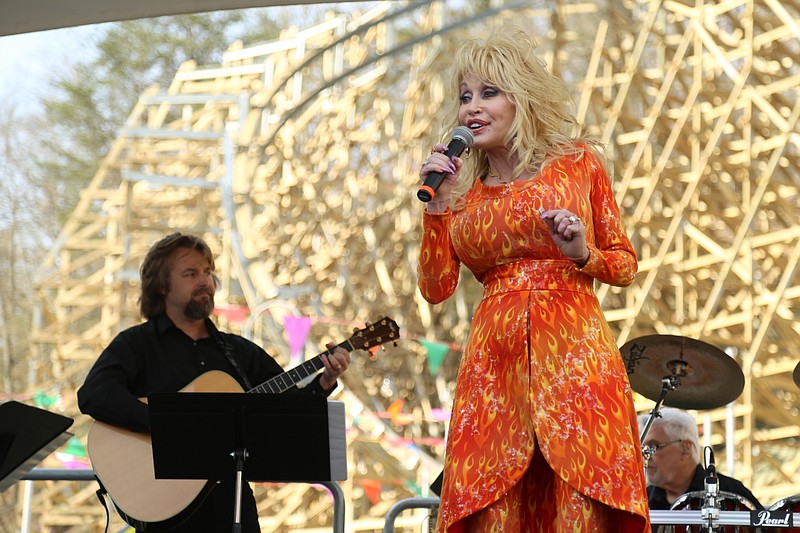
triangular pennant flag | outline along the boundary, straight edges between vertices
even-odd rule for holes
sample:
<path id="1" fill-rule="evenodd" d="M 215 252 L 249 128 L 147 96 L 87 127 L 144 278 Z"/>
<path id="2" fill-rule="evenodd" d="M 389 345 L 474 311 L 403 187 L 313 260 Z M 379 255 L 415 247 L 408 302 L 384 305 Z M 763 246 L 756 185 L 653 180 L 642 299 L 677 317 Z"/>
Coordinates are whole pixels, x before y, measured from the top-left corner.
<path id="1" fill-rule="evenodd" d="M 449 421 L 451 417 L 451 412 L 440 408 L 432 408 L 431 411 L 432 419 L 437 422 Z"/>
<path id="2" fill-rule="evenodd" d="M 58 400 L 58 395 L 47 395 L 42 389 L 38 389 L 36 394 L 33 399 L 36 406 L 40 408 L 47 408 L 55 404 Z"/>
<path id="3" fill-rule="evenodd" d="M 377 504 L 380 499 L 381 489 L 381 484 L 379 480 L 373 479 L 361 479 L 358 483 L 364 490 L 371 503 L 374 505 Z"/>
<path id="4" fill-rule="evenodd" d="M 427 348 L 427 356 L 430 373 L 435 376 L 436 375 L 441 364 L 449 350 L 449 346 L 445 344 L 429 341 L 421 338 L 420 343 Z"/>
<path id="5" fill-rule="evenodd" d="M 242 324 L 246 321 L 249 310 L 247 306 L 224 304 L 217 304 L 213 311 L 215 315 L 223 318 L 230 323 Z"/>
<path id="6" fill-rule="evenodd" d="M 70 455 L 74 457 L 86 458 L 88 455 L 86 450 L 84 446 L 78 438 L 73 435 L 67 442 L 67 443 L 63 450 L 63 453 Z"/>
<path id="7" fill-rule="evenodd" d="M 410 491 L 417 496 L 422 496 L 422 492 L 419 485 L 414 482 L 410 481 L 405 483 L 405 487 Z"/>
<path id="8" fill-rule="evenodd" d="M 395 417 L 401 413 L 404 405 L 404 399 L 398 399 L 391 403 L 387 408 L 387 411 L 391 417 Z"/>
<path id="9" fill-rule="evenodd" d="M 311 319 L 307 317 L 287 315 L 284 319 L 284 326 L 289 342 L 290 352 L 293 364 L 299 358 L 301 354 L 308 335 L 310 331 L 311 323 Z"/>
<path id="10" fill-rule="evenodd" d="M 399 426 L 406 425 L 413 422 L 413 416 L 414 415 L 402 412 L 404 405 L 404 400 L 398 399 L 387 407 L 387 412 L 389 415 L 392 423 Z"/>

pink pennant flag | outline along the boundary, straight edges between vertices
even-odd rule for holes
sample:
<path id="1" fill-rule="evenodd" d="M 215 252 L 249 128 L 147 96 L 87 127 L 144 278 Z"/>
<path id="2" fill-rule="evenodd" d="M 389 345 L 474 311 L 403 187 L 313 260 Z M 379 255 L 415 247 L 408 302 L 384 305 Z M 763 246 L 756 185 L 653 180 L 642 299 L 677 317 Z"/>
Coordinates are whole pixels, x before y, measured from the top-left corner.
<path id="1" fill-rule="evenodd" d="M 243 324 L 246 320 L 249 312 L 249 308 L 245 306 L 233 305 L 221 303 L 216 305 L 213 311 L 215 315 L 223 318 L 231 323 L 239 324 Z"/>
<path id="2" fill-rule="evenodd" d="M 311 323 L 311 319 L 307 317 L 299 317 L 288 315 L 284 318 L 284 326 L 288 338 L 292 362 L 296 363 L 300 357 L 308 335 L 310 331 Z"/>

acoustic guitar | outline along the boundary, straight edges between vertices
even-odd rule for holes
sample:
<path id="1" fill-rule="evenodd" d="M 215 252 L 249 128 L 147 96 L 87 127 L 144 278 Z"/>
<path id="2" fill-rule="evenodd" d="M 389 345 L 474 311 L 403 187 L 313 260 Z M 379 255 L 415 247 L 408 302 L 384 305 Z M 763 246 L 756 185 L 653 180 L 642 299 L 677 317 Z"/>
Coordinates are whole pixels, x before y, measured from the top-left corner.
<path id="1" fill-rule="evenodd" d="M 158 533 L 175 527 L 191 515 L 215 486 L 215 481 L 199 480 L 155 479 L 152 446 L 150 434 L 135 432 L 96 420 L 90 429 L 87 440 L 87 449 L 95 475 L 111 499 L 119 515 L 134 528 Z M 394 320 L 385 317 L 373 324 L 369 324 L 338 345 L 349 351 L 372 348 L 399 339 L 399 328 Z M 323 368 L 322 355 L 331 355 L 331 349 L 251 389 L 247 393 L 281 393 Z M 210 371 L 199 376 L 179 392 L 244 392 L 236 380 L 226 373 L 219 371 Z"/>

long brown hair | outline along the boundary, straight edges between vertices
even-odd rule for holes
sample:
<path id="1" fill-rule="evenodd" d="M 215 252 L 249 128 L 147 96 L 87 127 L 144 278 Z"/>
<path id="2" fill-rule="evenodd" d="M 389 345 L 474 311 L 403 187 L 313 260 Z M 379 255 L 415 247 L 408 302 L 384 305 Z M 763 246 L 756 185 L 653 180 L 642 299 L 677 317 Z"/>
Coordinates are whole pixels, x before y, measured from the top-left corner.
<path id="1" fill-rule="evenodd" d="M 169 277 L 173 262 L 173 252 L 177 249 L 198 250 L 208 262 L 213 273 L 214 270 L 214 261 L 211 249 L 201 238 L 193 235 L 174 233 L 165 237 L 153 245 L 148 252 L 140 268 L 141 290 L 139 301 L 139 308 L 141 316 L 147 319 L 153 318 L 165 312 L 164 293 L 169 290 Z"/>

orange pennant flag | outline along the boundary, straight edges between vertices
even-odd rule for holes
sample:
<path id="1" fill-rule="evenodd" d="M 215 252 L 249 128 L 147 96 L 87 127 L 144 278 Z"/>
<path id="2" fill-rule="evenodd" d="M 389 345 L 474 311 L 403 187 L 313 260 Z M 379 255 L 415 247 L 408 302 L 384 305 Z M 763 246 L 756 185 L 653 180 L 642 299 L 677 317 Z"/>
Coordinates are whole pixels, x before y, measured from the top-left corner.
<path id="1" fill-rule="evenodd" d="M 370 501 L 373 505 L 377 504 L 380 499 L 381 489 L 381 484 L 379 480 L 373 479 L 363 479 L 358 482 L 360 486 L 364 489 L 365 493 Z"/>

